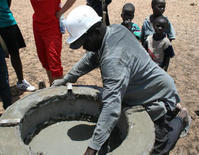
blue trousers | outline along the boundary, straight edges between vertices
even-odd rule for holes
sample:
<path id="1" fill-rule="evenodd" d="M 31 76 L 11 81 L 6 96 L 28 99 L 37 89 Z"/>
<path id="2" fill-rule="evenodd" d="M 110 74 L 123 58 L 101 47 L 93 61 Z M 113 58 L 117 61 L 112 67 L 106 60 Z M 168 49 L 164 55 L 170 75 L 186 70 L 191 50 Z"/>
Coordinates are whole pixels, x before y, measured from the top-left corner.
<path id="1" fill-rule="evenodd" d="M 3 104 L 3 108 L 5 109 L 9 106 L 11 105 L 11 95 L 9 83 L 8 78 L 8 72 L 6 63 L 5 59 L 5 55 L 2 48 L 0 46 L 0 96 L 2 100 Z"/>
<path id="2" fill-rule="evenodd" d="M 156 133 L 154 148 L 151 154 L 152 155 L 169 155 L 170 152 L 174 147 L 176 143 L 179 138 L 180 135 L 183 128 L 183 122 L 182 118 L 174 116 L 174 117 L 169 113 L 167 113 L 167 114 L 156 121 L 154 122 L 155 128 L 155 135 Z"/>

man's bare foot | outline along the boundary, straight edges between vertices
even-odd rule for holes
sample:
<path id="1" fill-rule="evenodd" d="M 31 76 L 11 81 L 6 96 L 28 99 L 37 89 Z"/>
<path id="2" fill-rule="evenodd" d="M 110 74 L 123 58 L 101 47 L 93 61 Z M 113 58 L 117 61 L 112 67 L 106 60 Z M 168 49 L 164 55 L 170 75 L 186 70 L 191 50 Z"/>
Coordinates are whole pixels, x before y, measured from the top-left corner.
<path id="1" fill-rule="evenodd" d="M 182 108 L 178 114 L 177 116 L 181 118 L 182 118 L 183 122 L 183 127 L 180 137 L 184 137 L 188 134 L 190 127 L 192 119 L 191 118 L 188 114 L 188 112 L 186 108 Z"/>
<path id="2" fill-rule="evenodd" d="M 188 112 L 186 108 L 182 108 L 178 114 L 177 116 L 183 119 L 183 121 L 186 121 L 188 118 Z"/>
<path id="3" fill-rule="evenodd" d="M 180 103 L 177 103 L 176 107 L 177 109 L 182 110 L 182 107 Z"/>

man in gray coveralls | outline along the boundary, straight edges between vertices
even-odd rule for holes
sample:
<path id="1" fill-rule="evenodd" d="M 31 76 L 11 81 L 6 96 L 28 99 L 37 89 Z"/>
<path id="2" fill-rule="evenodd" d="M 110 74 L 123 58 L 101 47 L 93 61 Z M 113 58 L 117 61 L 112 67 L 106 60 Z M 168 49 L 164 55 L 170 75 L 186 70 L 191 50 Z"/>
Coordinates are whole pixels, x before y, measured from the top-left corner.
<path id="1" fill-rule="evenodd" d="M 180 102 L 180 99 L 175 86 L 173 79 L 153 61 L 137 40 L 124 26 L 115 24 L 108 27 L 101 23 L 101 19 L 91 7 L 82 5 L 71 11 L 67 18 L 67 31 L 70 33 L 66 43 L 70 44 L 70 48 L 77 49 L 82 46 L 87 51 L 82 59 L 65 75 L 63 79 L 56 80 L 53 82 L 53 86 L 65 85 L 68 82 L 76 82 L 79 77 L 89 72 L 97 67 L 100 67 L 102 77 L 103 85 L 102 99 L 103 107 L 97 123 L 90 143 L 84 155 L 93 155 L 97 152 L 109 137 L 119 118 L 120 118 L 122 103 L 129 105 L 127 106 L 142 105 L 145 107 L 151 118 L 157 126 L 165 126 L 164 117 L 167 112 L 176 109 L 176 104 Z M 161 154 L 157 151 L 164 151 L 165 147 L 169 150 L 172 148 L 167 146 L 169 132 L 164 128 L 164 137 L 156 137 L 160 140 L 164 139 L 166 141 L 159 141 L 165 145 L 159 148 L 159 145 L 153 147 L 156 149 L 154 153 Z M 177 117 L 175 124 L 179 124 L 178 128 L 180 133 L 186 113 L 185 112 Z M 176 142 L 178 138 L 171 140 Z M 157 132 L 163 132 L 158 129 Z"/>

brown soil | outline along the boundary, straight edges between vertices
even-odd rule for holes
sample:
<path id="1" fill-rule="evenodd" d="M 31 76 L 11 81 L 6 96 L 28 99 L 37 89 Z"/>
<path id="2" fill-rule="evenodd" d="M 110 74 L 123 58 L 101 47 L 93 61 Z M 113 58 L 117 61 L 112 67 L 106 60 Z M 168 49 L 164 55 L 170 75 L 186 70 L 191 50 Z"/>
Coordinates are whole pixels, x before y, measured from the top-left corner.
<path id="1" fill-rule="evenodd" d="M 168 72 L 174 79 L 178 90 L 181 97 L 183 106 L 187 108 L 193 120 L 189 134 L 185 137 L 180 139 L 170 155 L 195 155 L 199 154 L 199 117 L 196 113 L 199 109 L 198 97 L 199 93 L 199 52 L 196 47 L 199 45 L 199 26 L 198 28 L 199 20 L 199 0 L 167 0 L 167 5 L 165 14 L 173 25 L 176 32 L 176 40 L 172 42 L 173 44 L 176 55 L 171 61 Z M 23 65 L 24 75 L 25 79 L 37 88 L 40 81 L 44 81 L 49 86 L 46 74 L 39 61 L 37 56 L 36 51 L 32 29 L 32 15 L 33 11 L 29 0 L 13 0 L 11 8 L 25 39 L 27 47 L 21 50 L 21 57 Z M 121 9 L 124 3 L 129 2 L 135 3 L 136 11 L 134 21 L 136 23 L 141 27 L 145 17 L 149 16 L 152 11 L 150 5 L 151 0 L 140 1 L 140 0 L 114 0 L 109 7 L 109 14 L 111 23 L 121 23 L 121 16 L 120 18 Z M 83 55 L 85 51 L 81 49 L 76 51 L 71 50 L 65 42 L 68 35 L 67 33 L 63 37 L 62 61 L 65 74 Z M 9 76 L 13 99 L 15 101 L 22 97 L 23 97 L 31 92 L 23 92 L 16 89 L 16 84 L 17 80 L 16 75 L 8 58 L 7 63 L 9 72 Z M 96 85 L 101 86 L 101 79 L 99 70 L 97 69 L 82 77 L 78 80 L 77 84 Z M 73 7 L 84 4 L 86 0 L 78 0 Z M 2 103 L 0 101 L 0 113 L 3 113 Z M 66 16 L 68 12 L 64 14 Z"/>

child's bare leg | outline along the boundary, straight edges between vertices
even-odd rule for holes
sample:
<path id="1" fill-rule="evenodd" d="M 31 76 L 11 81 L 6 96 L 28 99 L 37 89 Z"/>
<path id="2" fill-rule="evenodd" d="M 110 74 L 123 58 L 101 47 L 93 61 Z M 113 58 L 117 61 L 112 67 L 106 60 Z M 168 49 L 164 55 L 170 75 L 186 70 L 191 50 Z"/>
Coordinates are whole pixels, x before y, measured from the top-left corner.
<path id="1" fill-rule="evenodd" d="M 63 76 L 55 77 L 53 77 L 51 71 L 47 70 L 46 70 L 48 77 L 50 86 L 51 86 L 54 80 L 63 78 Z"/>
<path id="2" fill-rule="evenodd" d="M 51 71 L 47 70 L 46 71 L 48 78 L 50 86 L 52 85 L 53 79 Z"/>
<path id="3" fill-rule="evenodd" d="M 10 54 L 11 58 L 11 63 L 16 73 L 18 80 L 19 83 L 22 83 L 23 78 L 24 79 L 23 75 L 22 64 L 19 53 L 19 50 L 18 50 L 14 52 L 13 52 Z"/>

